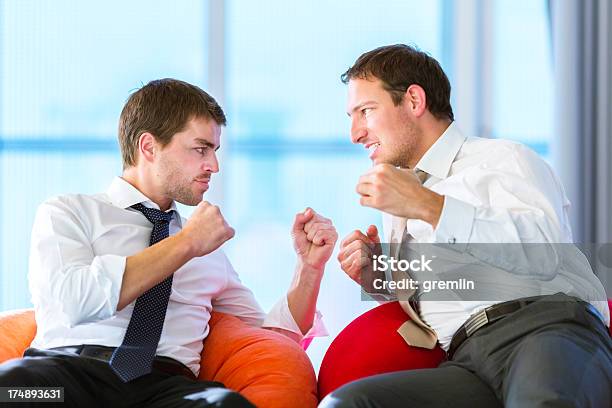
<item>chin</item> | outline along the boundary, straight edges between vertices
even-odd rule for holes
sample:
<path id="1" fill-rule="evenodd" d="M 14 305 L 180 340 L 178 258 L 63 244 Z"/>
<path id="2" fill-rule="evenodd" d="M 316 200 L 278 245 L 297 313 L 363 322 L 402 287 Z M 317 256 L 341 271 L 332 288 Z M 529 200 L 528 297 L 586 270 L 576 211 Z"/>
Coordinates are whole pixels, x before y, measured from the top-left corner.
<path id="1" fill-rule="evenodd" d="M 188 206 L 196 206 L 202 201 L 203 197 L 203 193 L 201 194 L 193 194 L 192 196 L 188 197 L 183 197 L 175 199 L 175 201 L 181 204 Z"/>
<path id="2" fill-rule="evenodd" d="M 383 161 L 380 156 L 378 156 L 370 159 L 373 165 L 375 165 L 379 164 L 384 163 L 384 159 Z"/>
<path id="3" fill-rule="evenodd" d="M 192 197 L 191 201 L 195 204 L 190 204 L 194 206 L 199 204 L 204 198 L 204 193 L 200 193 L 202 194 L 196 194 Z"/>
<path id="4" fill-rule="evenodd" d="M 381 157 L 376 157 L 378 158 L 372 159 L 372 163 L 373 165 L 386 164 L 392 164 L 389 160 L 385 160 L 385 159 Z"/>

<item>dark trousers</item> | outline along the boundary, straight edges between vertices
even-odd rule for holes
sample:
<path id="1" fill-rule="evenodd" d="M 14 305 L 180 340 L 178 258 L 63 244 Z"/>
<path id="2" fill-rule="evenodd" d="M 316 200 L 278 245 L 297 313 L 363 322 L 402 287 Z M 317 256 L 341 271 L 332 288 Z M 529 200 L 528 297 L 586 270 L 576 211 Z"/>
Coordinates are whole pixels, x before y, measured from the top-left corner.
<path id="1" fill-rule="evenodd" d="M 338 389 L 323 400 L 320 407 L 471 407 L 507 407 L 518 408 L 541 407 L 612 407 L 612 340 L 604 324 L 575 299 L 560 294 L 532 304 L 493 324 L 483 327 L 461 345 L 450 361 L 446 361 L 437 368 L 405 371 L 374 376 L 350 383 Z"/>
<path id="2" fill-rule="evenodd" d="M 23 359 L 14 359 L 0 365 L 0 387 L 17 386 L 39 387 L 48 386 L 64 386 L 64 403 L 48 403 L 14 404 L 20 407 L 32 406 L 49 407 L 55 406 L 62 407 L 201 407 L 254 407 L 241 394 L 225 389 L 222 383 L 197 381 L 181 375 L 171 375 L 155 369 L 149 374 L 127 383 L 121 381 L 106 362 L 62 352 L 49 350 L 27 349 Z"/>

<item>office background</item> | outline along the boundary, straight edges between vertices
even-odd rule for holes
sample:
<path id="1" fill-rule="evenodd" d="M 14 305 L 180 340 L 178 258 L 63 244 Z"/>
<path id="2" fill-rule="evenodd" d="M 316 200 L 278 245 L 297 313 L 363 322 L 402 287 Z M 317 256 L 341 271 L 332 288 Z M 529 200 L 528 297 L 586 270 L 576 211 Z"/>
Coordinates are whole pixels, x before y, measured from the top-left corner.
<path id="1" fill-rule="evenodd" d="M 289 231 L 295 213 L 309 206 L 334 220 L 341 238 L 354 229 L 381 222 L 376 211 L 360 207 L 354 189 L 358 177 L 371 166 L 364 149 L 349 143 L 349 120 L 345 113 L 346 88 L 338 78 L 361 53 L 384 44 L 410 43 L 438 58 L 451 80 L 455 114 L 458 124 L 467 135 L 512 139 L 526 143 L 553 165 L 561 176 L 575 209 L 571 217 L 578 242 L 610 242 L 610 169 L 606 159 L 610 154 L 611 80 L 610 7 L 605 0 L 430 0 L 367 1 L 361 0 L 290 2 L 279 0 L 184 0 L 171 4 L 165 1 L 0 0 L 0 311 L 31 306 L 26 281 L 30 231 L 36 206 L 49 196 L 67 193 L 93 193 L 105 190 L 112 177 L 122 173 L 116 134 L 118 115 L 130 92 L 153 79 L 172 76 L 198 85 L 215 96 L 227 112 L 228 124 L 222 135 L 221 168 L 205 198 L 218 204 L 238 235 L 224 246 L 236 269 L 266 310 L 287 291 L 295 262 Z M 334 255 L 327 268 L 318 303 L 331 337 L 316 340 L 308 351 L 316 368 L 333 337 L 353 318 L 376 304 L 361 301 L 359 288 L 341 272 Z M 183 216 L 191 210 L 182 206 Z"/>

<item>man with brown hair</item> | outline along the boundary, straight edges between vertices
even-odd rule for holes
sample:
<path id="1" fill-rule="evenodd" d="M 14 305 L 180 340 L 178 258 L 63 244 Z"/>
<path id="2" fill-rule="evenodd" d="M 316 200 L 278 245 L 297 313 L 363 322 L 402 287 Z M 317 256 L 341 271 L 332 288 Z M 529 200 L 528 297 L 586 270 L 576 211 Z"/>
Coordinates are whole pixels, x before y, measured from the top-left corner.
<path id="1" fill-rule="evenodd" d="M 374 166 L 359 179 L 356 189 L 362 205 L 383 211 L 384 243 L 394 244 L 400 257 L 410 254 L 413 247 L 436 251 L 459 261 L 440 271 L 450 278 L 480 272 L 482 288 L 464 297 L 462 291 L 442 288 L 431 292 L 400 289 L 386 294 L 388 298 L 395 295 L 410 318 L 399 332 L 411 347 L 433 348 L 437 343 L 448 352 L 448 361 L 434 369 L 415 370 L 374 376 L 345 385 L 326 397 L 321 407 L 493 407 L 612 406 L 612 344 L 607 327 L 610 321 L 604 289 L 579 252 L 574 250 L 567 212 L 569 204 L 561 185 L 549 166 L 528 148 L 511 141 L 464 137 L 456 126 L 450 102 L 450 83 L 437 61 L 413 47 L 399 44 L 381 47 L 363 54 L 341 77 L 348 86 L 348 114 L 351 119 L 351 140 L 367 148 Z M 382 254 L 377 228 L 371 224 L 365 232 L 355 230 L 342 241 L 338 259 L 344 272 L 373 295 L 384 295 L 376 279 L 398 280 L 395 275 L 379 277 L 373 269 L 372 256 Z M 413 271 L 424 285 L 434 275 Z M 552 252 L 547 256 L 540 256 L 542 247 Z"/>
<path id="2" fill-rule="evenodd" d="M 119 139 L 123 160 L 123 175 L 114 179 L 106 193 L 95 195 L 70 195 L 53 198 L 42 204 L 37 213 L 32 235 L 29 278 L 38 329 L 35 339 L 23 358 L 0 365 L 0 386 L 65 386 L 65 402 L 70 406 L 160 406 L 243 407 L 252 406 L 246 399 L 218 384 L 197 381 L 202 342 L 209 332 L 208 321 L 212 310 L 233 314 L 251 325 L 272 328 L 300 342 L 305 335 L 311 336 L 318 292 L 325 265 L 333 250 L 337 235 L 331 222 L 309 208 L 295 216 L 292 235 L 297 255 L 294 284 L 268 315 L 264 315 L 250 290 L 244 286 L 220 247 L 235 234 L 217 207 L 202 200 L 213 175 L 219 171 L 216 153 L 220 146 L 221 127 L 226 124 L 225 114 L 214 99 L 196 86 L 171 78 L 151 82 L 131 95 L 120 114 Z M 176 201 L 196 207 L 189 221 L 179 216 Z"/>

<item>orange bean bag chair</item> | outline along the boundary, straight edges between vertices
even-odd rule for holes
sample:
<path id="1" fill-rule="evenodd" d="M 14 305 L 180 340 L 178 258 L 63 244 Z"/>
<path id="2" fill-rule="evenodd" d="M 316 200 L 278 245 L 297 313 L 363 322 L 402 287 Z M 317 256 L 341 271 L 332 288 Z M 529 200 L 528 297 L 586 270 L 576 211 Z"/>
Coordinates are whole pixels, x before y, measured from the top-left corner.
<path id="1" fill-rule="evenodd" d="M 287 337 L 272 331 L 248 326 L 236 317 L 221 313 L 213 312 L 209 323 L 211 328 L 209 336 L 204 341 L 199 379 L 222 382 L 227 387 L 240 393 L 258 407 L 270 408 L 291 407 L 297 404 L 301 407 L 316 407 L 318 403 L 316 377 L 309 358 L 299 345 Z M 36 333 L 36 325 L 33 311 L 28 309 L 0 313 L 0 363 L 9 359 L 22 357 L 24 349 L 28 348 Z"/>

